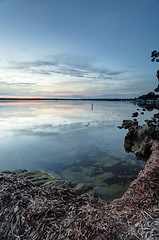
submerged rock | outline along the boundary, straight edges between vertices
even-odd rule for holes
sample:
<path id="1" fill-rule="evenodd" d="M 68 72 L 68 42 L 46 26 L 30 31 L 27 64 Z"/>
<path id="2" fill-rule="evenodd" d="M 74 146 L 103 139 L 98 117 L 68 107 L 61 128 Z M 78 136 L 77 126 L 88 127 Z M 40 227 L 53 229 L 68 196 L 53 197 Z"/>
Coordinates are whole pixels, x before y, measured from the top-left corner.
<path id="1" fill-rule="evenodd" d="M 87 194 L 95 195 L 95 193 L 93 189 L 93 185 L 92 184 L 84 183 L 77 183 L 64 180 L 60 179 L 62 178 L 58 178 L 51 176 L 51 175 L 41 171 L 30 171 L 30 172 L 25 169 L 19 169 L 21 170 L 9 171 L 3 171 L 3 173 L 10 174 L 12 174 L 18 177 L 29 180 L 35 184 L 35 186 L 42 187 L 49 187 L 61 189 L 68 189 L 72 190 L 76 192 L 80 195 L 84 193 L 89 193 Z"/>

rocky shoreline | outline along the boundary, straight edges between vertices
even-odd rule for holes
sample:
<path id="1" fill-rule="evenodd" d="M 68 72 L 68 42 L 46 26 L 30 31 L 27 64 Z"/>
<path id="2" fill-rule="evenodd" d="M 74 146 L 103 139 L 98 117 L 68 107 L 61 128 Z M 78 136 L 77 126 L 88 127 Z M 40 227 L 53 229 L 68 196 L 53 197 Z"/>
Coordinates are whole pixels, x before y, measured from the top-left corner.
<path id="1" fill-rule="evenodd" d="M 138 158 L 148 158 L 146 166 L 139 174 L 137 178 L 132 183 L 124 195 L 119 199 L 114 200 L 108 204 L 100 199 L 87 193 L 93 193 L 91 186 L 84 187 L 86 191 L 77 191 L 79 186 L 69 183 L 63 182 L 63 188 L 58 186 L 59 179 L 55 178 L 53 183 L 49 175 L 43 175 L 43 179 L 36 180 L 35 174 L 27 172 L 24 170 L 18 173 L 4 172 L 0 174 L 0 232 L 0 239 L 23 239 L 29 240 L 33 239 L 37 240 L 44 239 L 71 239 L 73 240 L 78 239 L 82 240 L 87 239 L 91 240 L 96 239 L 112 239 L 131 240 L 144 239 L 159 240 L 159 137 L 158 124 L 148 123 L 144 126 L 140 126 L 134 121 L 129 120 L 123 122 L 122 128 L 128 128 L 128 133 L 125 139 L 125 146 L 128 151 L 133 151 Z M 49 184 L 44 182 L 44 178 Z"/>
<path id="2" fill-rule="evenodd" d="M 93 196 L 95 195 L 95 193 L 93 189 L 93 185 L 89 183 L 77 183 L 64 180 L 63 180 L 59 177 L 55 177 L 50 174 L 47 173 L 42 171 L 28 171 L 25 169 L 19 169 L 21 170 L 9 171 L 4 171 L 1 173 L 10 174 L 11 174 L 17 177 L 31 181 L 35 186 L 40 187 L 49 187 L 59 189 L 66 189 L 71 190 L 75 192 L 80 195 L 86 193 Z"/>

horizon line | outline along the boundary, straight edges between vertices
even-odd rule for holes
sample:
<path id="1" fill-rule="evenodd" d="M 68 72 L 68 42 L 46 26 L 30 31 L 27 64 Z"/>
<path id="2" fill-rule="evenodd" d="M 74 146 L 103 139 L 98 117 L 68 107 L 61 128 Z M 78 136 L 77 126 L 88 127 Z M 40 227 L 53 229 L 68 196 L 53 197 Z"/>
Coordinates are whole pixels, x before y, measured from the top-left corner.
<path id="1" fill-rule="evenodd" d="M 33 100 L 38 101 L 36 100 L 40 101 L 44 101 L 48 100 L 50 101 L 57 100 L 61 101 L 63 100 L 67 100 L 71 101 L 69 100 L 82 101 L 129 101 L 138 99 L 136 98 L 50 98 L 34 97 L 28 97 L 30 98 L 24 97 L 0 97 L 0 101 L 10 100 L 21 101 L 21 100 L 28 101 L 26 100 L 31 101 L 35 101 Z"/>

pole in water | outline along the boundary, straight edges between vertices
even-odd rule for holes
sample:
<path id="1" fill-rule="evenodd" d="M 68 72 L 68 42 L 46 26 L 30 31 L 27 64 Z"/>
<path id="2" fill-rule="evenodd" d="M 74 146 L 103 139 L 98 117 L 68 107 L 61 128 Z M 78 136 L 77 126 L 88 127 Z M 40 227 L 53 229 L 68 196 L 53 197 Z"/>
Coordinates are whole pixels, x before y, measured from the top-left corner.
<path id="1" fill-rule="evenodd" d="M 93 102 L 92 104 L 92 112 L 93 110 Z"/>

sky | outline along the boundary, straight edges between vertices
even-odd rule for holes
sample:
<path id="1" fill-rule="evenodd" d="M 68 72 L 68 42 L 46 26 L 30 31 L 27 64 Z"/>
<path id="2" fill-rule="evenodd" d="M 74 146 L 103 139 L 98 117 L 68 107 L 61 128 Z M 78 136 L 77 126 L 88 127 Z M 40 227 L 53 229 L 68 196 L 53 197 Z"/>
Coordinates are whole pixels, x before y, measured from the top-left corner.
<path id="1" fill-rule="evenodd" d="M 158 21 L 159 0 L 68 0 L 0 0 L 0 97 L 44 97 L 81 98 L 85 97 L 92 98 L 112 98 L 116 97 L 123 98 L 136 97 L 149 92 L 156 88 L 157 84 L 156 72 L 159 68 L 159 63 L 151 63 L 151 52 L 154 50 L 159 50 L 159 19 Z"/>

